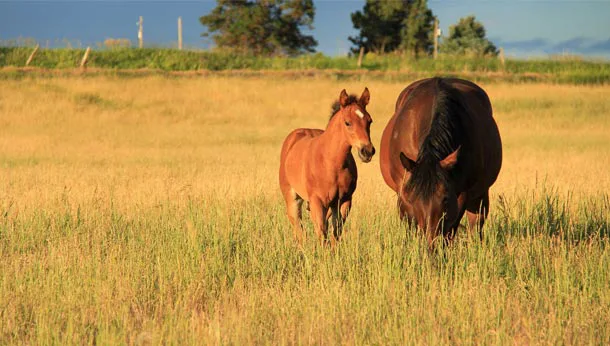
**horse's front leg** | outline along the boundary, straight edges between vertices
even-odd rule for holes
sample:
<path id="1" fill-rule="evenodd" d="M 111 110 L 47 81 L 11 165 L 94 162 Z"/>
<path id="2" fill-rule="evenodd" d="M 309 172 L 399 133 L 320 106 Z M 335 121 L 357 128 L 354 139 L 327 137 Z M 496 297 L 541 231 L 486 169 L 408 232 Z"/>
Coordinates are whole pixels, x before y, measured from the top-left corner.
<path id="1" fill-rule="evenodd" d="M 483 233 L 482 229 L 489 212 L 489 199 L 488 192 L 484 192 L 486 193 L 479 199 L 469 202 L 466 208 L 467 213 L 468 223 L 469 229 L 474 229 L 478 228 L 479 234 L 481 241 L 483 240 Z"/>
<path id="2" fill-rule="evenodd" d="M 327 217 L 328 207 L 324 205 L 321 200 L 314 198 L 310 199 L 310 216 L 313 223 L 316 234 L 321 244 L 325 245 L 328 241 L 327 224 Z"/>
<path id="3" fill-rule="evenodd" d="M 467 192 L 462 192 L 457 199 L 457 216 L 454 225 L 449 229 L 447 233 L 444 234 L 445 242 L 447 243 L 451 242 L 457 233 L 458 229 L 464 227 L 460 223 L 466 210 Z"/>

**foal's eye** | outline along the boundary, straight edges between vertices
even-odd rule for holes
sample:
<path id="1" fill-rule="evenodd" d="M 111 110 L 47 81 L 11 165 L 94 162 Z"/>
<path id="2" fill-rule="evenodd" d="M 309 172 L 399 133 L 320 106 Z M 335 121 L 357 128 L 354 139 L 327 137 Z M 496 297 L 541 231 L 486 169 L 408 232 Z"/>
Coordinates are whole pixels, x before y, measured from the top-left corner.
<path id="1" fill-rule="evenodd" d="M 351 127 L 351 122 L 347 121 L 345 121 L 345 125 L 349 127 L 350 125 Z"/>

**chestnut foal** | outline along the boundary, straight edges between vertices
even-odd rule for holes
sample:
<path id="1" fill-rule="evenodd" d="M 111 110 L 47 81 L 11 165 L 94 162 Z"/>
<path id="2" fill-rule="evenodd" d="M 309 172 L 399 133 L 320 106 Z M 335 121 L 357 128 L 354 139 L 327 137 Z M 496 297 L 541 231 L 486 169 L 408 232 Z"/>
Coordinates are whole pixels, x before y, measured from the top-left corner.
<path id="1" fill-rule="evenodd" d="M 352 196 L 357 186 L 357 168 L 350 149 L 355 147 L 361 160 L 366 163 L 371 161 L 375 151 L 370 138 L 370 126 L 372 119 L 366 109 L 370 99 L 370 92 L 366 87 L 359 99 L 353 95 L 348 96 L 345 90 L 341 91 L 339 99 L 333 106 L 333 111 L 326 130 L 300 128 L 291 132 L 284 141 L 281 153 L 279 176 L 280 187 L 286 203 L 288 217 L 293 227 L 294 236 L 301 245 L 305 237 L 301 222 L 302 214 L 301 209 L 303 201 L 307 201 L 316 233 L 321 243 L 328 244 L 328 220 L 332 217 L 333 233 L 330 238 L 330 245 L 334 246 L 340 238 L 343 224 L 347 218 L 352 202 Z"/>

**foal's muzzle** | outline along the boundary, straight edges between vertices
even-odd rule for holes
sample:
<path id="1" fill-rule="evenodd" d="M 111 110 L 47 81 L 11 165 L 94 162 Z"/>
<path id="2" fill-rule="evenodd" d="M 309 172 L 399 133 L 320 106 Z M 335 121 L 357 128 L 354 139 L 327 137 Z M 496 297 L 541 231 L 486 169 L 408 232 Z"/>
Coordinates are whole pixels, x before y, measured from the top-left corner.
<path id="1" fill-rule="evenodd" d="M 361 147 L 358 151 L 358 154 L 361 160 L 366 163 L 370 162 L 372 158 L 375 153 L 375 148 L 371 145 L 367 145 L 369 146 L 365 146 Z"/>

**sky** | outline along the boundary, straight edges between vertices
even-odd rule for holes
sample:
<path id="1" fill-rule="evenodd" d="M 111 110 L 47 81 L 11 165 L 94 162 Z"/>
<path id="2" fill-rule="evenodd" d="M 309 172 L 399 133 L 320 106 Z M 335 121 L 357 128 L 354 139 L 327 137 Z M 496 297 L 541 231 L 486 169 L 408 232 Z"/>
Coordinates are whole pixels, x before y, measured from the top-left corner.
<path id="1" fill-rule="evenodd" d="M 139 15 L 144 17 L 144 41 L 146 46 L 177 46 L 177 18 L 181 15 L 183 23 L 183 40 L 186 47 L 204 49 L 210 47 L 211 41 L 200 36 L 204 29 L 199 22 L 199 16 L 209 13 L 217 2 L 211 0 L 185 1 L 157 1 L 84 0 L 78 1 L 20 0 L 0 0 L 0 40 L 5 41 L 18 38 L 33 38 L 44 47 L 64 47 L 69 42 L 71 46 L 96 46 L 107 38 L 127 38 L 137 44 L 137 23 Z M 526 57 L 537 57 L 552 54 L 574 54 L 595 57 L 610 58 L 610 0 L 532 1 L 505 0 L 501 1 L 460 0 L 448 1 L 437 0 L 428 2 L 429 7 L 438 18 L 443 34 L 448 34 L 450 25 L 455 24 L 461 17 L 473 15 L 485 25 L 487 37 L 499 47 L 503 47 L 507 56 Z M 357 31 L 353 29 L 350 14 L 362 8 L 366 0 L 314 0 L 316 12 L 312 33 L 318 42 L 317 50 L 329 56 L 346 55 L 351 46 L 348 37 L 357 35 Z"/>

